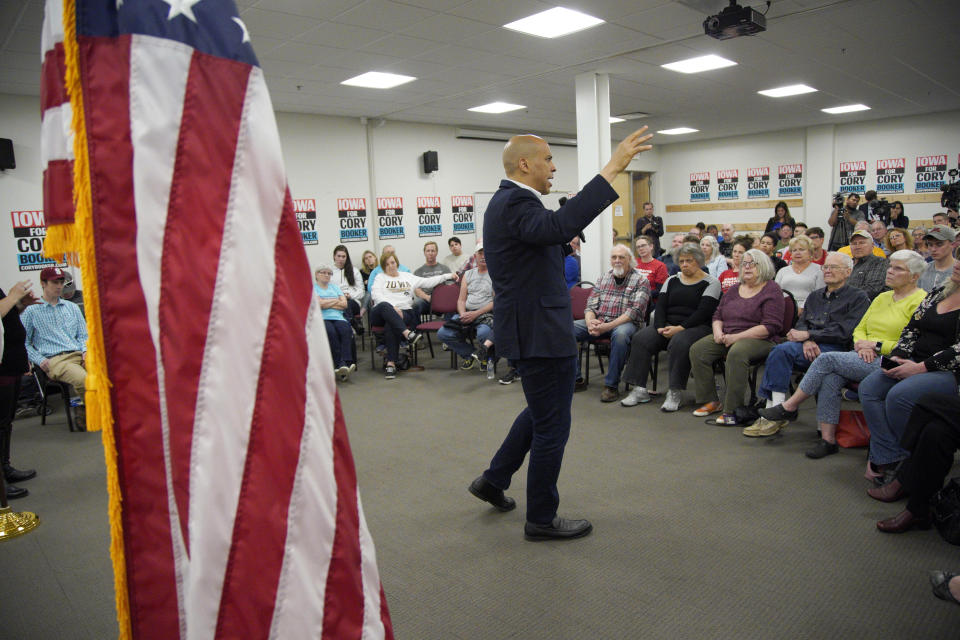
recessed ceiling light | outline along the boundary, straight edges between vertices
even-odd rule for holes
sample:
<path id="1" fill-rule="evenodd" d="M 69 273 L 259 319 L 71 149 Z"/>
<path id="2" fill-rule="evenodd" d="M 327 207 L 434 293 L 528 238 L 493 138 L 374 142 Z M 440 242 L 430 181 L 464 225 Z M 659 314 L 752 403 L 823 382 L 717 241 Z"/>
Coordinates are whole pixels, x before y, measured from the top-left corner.
<path id="1" fill-rule="evenodd" d="M 736 62 L 712 54 L 703 56 L 661 65 L 664 68 L 683 73 L 696 73 L 721 68 L 737 65 Z"/>
<path id="2" fill-rule="evenodd" d="M 390 88 L 410 82 L 416 79 L 415 77 L 390 73 L 376 72 L 371 71 L 354 77 L 340 83 L 344 85 L 369 88 L 386 89 Z"/>
<path id="3" fill-rule="evenodd" d="M 862 104 L 851 104 L 853 105 L 848 105 L 822 109 L 823 112 L 834 114 L 840 114 L 868 110 L 871 108 Z"/>
<path id="4" fill-rule="evenodd" d="M 483 113 L 492 113 L 497 114 L 526 108 L 522 105 L 513 104 L 502 102 L 493 102 L 491 103 L 467 109 L 471 111 Z"/>
<path id="5" fill-rule="evenodd" d="M 618 123 L 625 122 L 625 119 L 620 117 L 610 116 L 609 119 L 609 123 L 612 124 Z"/>
<path id="6" fill-rule="evenodd" d="M 759 94 L 771 97 L 778 98 L 815 92 L 818 90 L 803 84 L 797 84 L 771 89 L 758 91 Z"/>
<path id="7" fill-rule="evenodd" d="M 692 128 L 684 127 L 656 131 L 660 134 L 675 135 L 685 134 L 692 133 L 700 131 Z"/>
<path id="8" fill-rule="evenodd" d="M 603 23 L 604 21 L 593 16 L 561 7 L 556 7 L 504 25 L 505 28 L 544 38 L 555 38 L 586 29 Z"/>

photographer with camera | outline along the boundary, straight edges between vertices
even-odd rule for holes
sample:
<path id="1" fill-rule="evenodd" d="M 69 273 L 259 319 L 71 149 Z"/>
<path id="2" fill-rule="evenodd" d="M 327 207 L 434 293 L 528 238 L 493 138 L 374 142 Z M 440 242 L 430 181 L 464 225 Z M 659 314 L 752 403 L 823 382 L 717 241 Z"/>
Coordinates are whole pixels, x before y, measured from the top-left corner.
<path id="1" fill-rule="evenodd" d="M 849 193 L 844 201 L 842 193 L 836 193 L 834 197 L 832 211 L 827 222 L 832 228 L 829 245 L 829 250 L 834 251 L 849 244 L 856 222 L 865 220 L 865 214 L 857 209 L 860 199 L 859 195 L 855 193 Z"/>
<path id="2" fill-rule="evenodd" d="M 947 172 L 950 178 L 950 182 L 941 186 L 941 190 L 943 194 L 941 197 L 941 204 L 946 210 L 947 223 L 956 230 L 960 225 L 960 215 L 958 215 L 958 206 L 960 206 L 960 182 L 957 178 L 960 173 L 957 169 L 952 169 Z"/>

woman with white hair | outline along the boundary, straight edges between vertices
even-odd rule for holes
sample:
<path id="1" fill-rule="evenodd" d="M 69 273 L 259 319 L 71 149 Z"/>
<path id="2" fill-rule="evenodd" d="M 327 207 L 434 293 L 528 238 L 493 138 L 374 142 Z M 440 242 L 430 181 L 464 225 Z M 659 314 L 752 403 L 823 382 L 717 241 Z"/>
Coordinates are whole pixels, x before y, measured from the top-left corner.
<path id="1" fill-rule="evenodd" d="M 714 236 L 708 234 L 703 236 L 700 242 L 700 247 L 704 255 L 704 267 L 711 276 L 718 280 L 721 274 L 728 269 L 728 265 L 727 258 L 721 253 L 718 242 Z"/>
<path id="2" fill-rule="evenodd" d="M 321 309 L 336 374 L 341 381 L 346 380 L 351 373 L 357 369 L 354 359 L 353 336 L 352 328 L 343 313 L 348 307 L 347 298 L 337 284 L 331 282 L 335 270 L 332 264 L 321 264 L 315 271 L 316 281 L 314 291 Z"/>
<path id="3" fill-rule="evenodd" d="M 825 286 L 821 266 L 812 261 L 813 242 L 806 236 L 798 236 L 789 241 L 789 247 L 791 258 L 790 264 L 780 269 L 777 273 L 775 280 L 783 289 L 790 292 L 795 298 L 799 313 L 803 309 L 807 296 L 815 290 Z"/>
<path id="4" fill-rule="evenodd" d="M 774 273 L 773 266 L 768 257 L 759 249 L 751 249 L 745 253 L 741 260 L 740 282 L 723 295 L 712 319 L 712 333 L 693 344 L 690 350 L 690 363 L 695 385 L 696 402 L 701 405 L 692 415 L 705 416 L 724 410 L 722 416 L 716 420 L 716 424 L 726 426 L 739 425 L 734 412 L 743 404 L 748 385 L 748 372 L 751 364 L 763 361 L 774 346 L 773 338 L 782 334 L 785 306 L 782 289 L 773 281 Z M 724 360 L 726 390 L 723 404 L 719 400 L 714 380 L 713 364 Z"/>
<path id="5" fill-rule="evenodd" d="M 888 357 L 913 313 L 925 296 L 925 291 L 917 287 L 918 280 L 926 266 L 924 258 L 914 251 L 904 250 L 891 255 L 885 283 L 891 290 L 879 294 L 873 301 L 853 332 L 854 350 L 846 352 L 825 352 L 814 360 L 801 381 L 796 392 L 782 404 L 760 410 L 760 416 L 773 421 L 796 421 L 800 404 L 811 396 L 817 396 L 817 417 L 822 439 L 805 453 L 808 458 L 817 459 L 837 453 L 836 431 L 839 420 L 843 388 L 849 384 L 859 382 L 879 368 L 881 354 Z M 852 268 L 852 258 L 838 253 L 848 259 Z"/>

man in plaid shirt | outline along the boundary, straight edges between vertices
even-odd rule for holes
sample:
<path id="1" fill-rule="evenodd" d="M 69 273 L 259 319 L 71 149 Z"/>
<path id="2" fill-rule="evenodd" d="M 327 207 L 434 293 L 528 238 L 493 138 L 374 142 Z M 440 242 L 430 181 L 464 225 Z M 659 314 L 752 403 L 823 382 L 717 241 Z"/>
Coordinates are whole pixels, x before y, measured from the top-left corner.
<path id="1" fill-rule="evenodd" d="M 619 398 L 619 384 L 621 370 L 624 364 L 633 334 L 642 327 L 651 292 L 649 282 L 633 268 L 634 262 L 633 254 L 628 247 L 618 244 L 612 248 L 610 256 L 612 269 L 601 277 L 587 301 L 584 320 L 578 320 L 574 322 L 575 335 L 578 342 L 593 341 L 606 338 L 610 339 L 610 355 L 601 398 L 601 402 L 611 402 Z M 577 391 L 586 388 L 579 369 L 580 364 L 578 359 Z"/>

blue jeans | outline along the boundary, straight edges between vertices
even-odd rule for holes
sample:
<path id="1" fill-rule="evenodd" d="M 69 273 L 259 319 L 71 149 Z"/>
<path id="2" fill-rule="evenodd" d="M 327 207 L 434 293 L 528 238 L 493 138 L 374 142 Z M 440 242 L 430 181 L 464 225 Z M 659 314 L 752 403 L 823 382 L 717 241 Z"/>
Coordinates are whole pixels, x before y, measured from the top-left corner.
<path id="1" fill-rule="evenodd" d="M 909 457 L 909 452 L 900 446 L 900 440 L 905 430 L 911 411 L 919 398 L 928 393 L 957 394 L 958 388 L 953 372 L 937 371 L 917 374 L 901 380 L 888 377 L 881 368 L 864 378 L 859 387 L 859 393 L 870 434 L 869 457 L 875 464 L 891 464 Z"/>
<path id="2" fill-rule="evenodd" d="M 591 336 L 588 331 L 584 320 L 575 320 L 574 325 L 575 338 L 579 342 L 586 342 L 598 339 L 609 338 L 611 342 L 608 366 L 604 381 L 605 386 L 615 388 L 619 386 L 621 370 L 624 365 L 633 335 L 637 331 L 637 326 L 631 322 L 624 323 L 618 326 L 612 331 L 596 336 Z M 576 375 L 578 379 L 582 377 L 580 361 L 578 357 Z"/>
<path id="3" fill-rule="evenodd" d="M 475 349 L 456 331 L 442 327 L 437 332 L 438 338 L 459 356 L 465 359 L 470 358 Z M 478 346 L 488 339 L 493 340 L 493 330 L 489 325 L 483 324 L 476 325 L 477 340 L 476 345 Z M 458 319 L 460 314 L 455 314 L 452 319 Z"/>
<path id="4" fill-rule="evenodd" d="M 354 362 L 352 345 L 353 335 L 351 325 L 345 321 L 324 319 L 325 327 L 327 334 L 334 366 L 338 368 Z"/>
<path id="5" fill-rule="evenodd" d="M 841 394 L 844 387 L 850 382 L 859 382 L 879 368 L 879 356 L 868 364 L 854 351 L 821 354 L 811 365 L 798 386 L 805 394 L 817 396 L 817 419 L 819 423 L 838 425 L 842 400 Z"/>
<path id="6" fill-rule="evenodd" d="M 798 342 L 784 342 L 774 347 L 769 353 L 765 362 L 763 377 L 758 387 L 757 396 L 770 400 L 772 391 L 785 393 L 789 390 L 790 378 L 794 369 L 806 370 L 812 363 L 803 355 L 803 344 Z M 842 346 L 830 344 L 819 344 L 822 353 L 842 350 Z"/>

